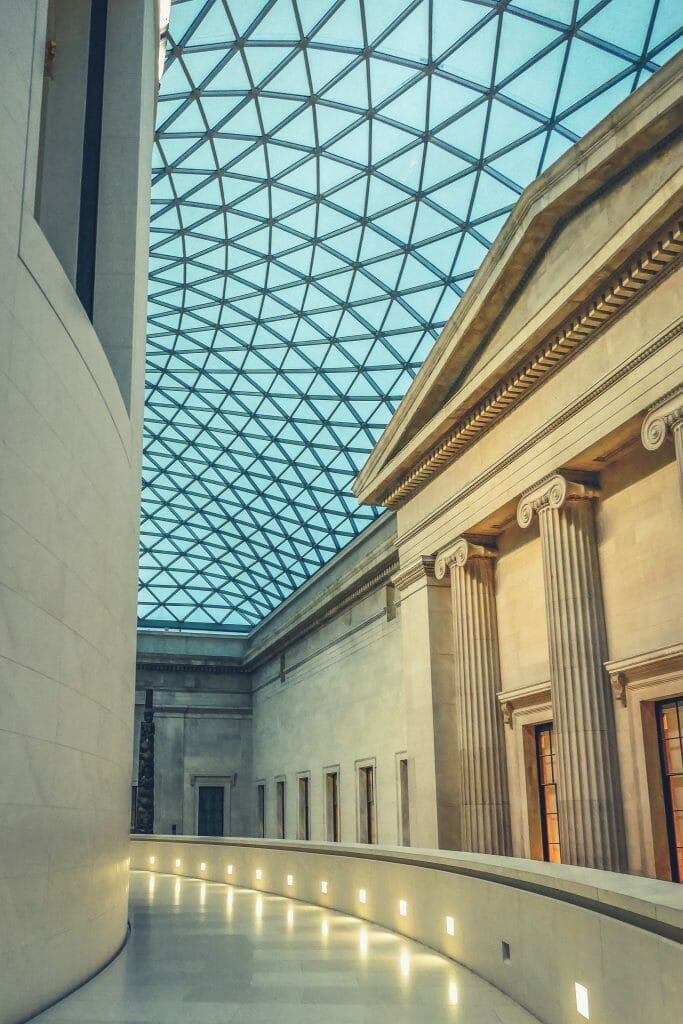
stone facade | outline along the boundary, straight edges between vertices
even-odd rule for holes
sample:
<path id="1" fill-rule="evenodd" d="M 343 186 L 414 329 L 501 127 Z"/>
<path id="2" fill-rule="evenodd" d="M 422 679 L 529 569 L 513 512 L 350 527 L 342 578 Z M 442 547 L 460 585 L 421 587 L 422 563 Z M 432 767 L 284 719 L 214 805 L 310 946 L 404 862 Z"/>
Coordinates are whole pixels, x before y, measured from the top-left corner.
<path id="1" fill-rule="evenodd" d="M 81 0 L 48 5 L 47 0 L 3 3 L 0 52 L 0 830 L 0 1023 L 23 1021 L 91 976 L 120 949 L 127 931 L 129 788 L 135 637 L 136 583 L 149 210 L 149 186 L 159 34 L 154 5 L 125 0 L 110 5 L 105 44 L 89 49 L 90 4 Z M 100 136 L 100 167 L 85 169 L 85 96 L 97 94 L 87 76 L 89 53 L 102 72 L 107 61 L 100 116 L 92 117 Z M 96 178 L 98 196 L 90 222 L 80 200 Z M 53 51 L 46 69 L 46 40 Z"/>
<path id="2" fill-rule="evenodd" d="M 682 255 L 680 137 L 669 133 L 681 120 L 680 91 L 683 63 L 679 58 L 603 122 L 524 193 L 466 296 L 444 331 L 357 482 L 360 500 L 381 502 L 397 510 L 397 544 L 402 568 L 433 558 L 438 578 L 450 571 L 454 645 L 449 684 L 456 701 L 452 738 L 459 752 L 459 805 L 447 814 L 461 820 L 461 849 L 492 850 L 495 819 L 502 853 L 506 798 L 510 801 L 511 849 L 518 856 L 548 857 L 548 829 L 556 830 L 562 861 L 581 865 L 677 878 L 675 846 L 658 749 L 662 701 L 683 696 L 679 664 L 683 599 L 680 584 L 682 507 L 680 497 L 683 391 Z M 431 752 L 409 748 L 419 793 L 439 784 Z M 413 646 L 403 674 L 421 678 L 427 694 L 432 659 L 420 644 Z M 552 725 L 553 793 L 544 788 L 538 734 Z M 472 840 L 472 793 L 478 805 L 480 834 Z M 506 734 L 493 727 L 489 707 L 496 705 Z M 636 692 L 640 707 L 624 721 Z"/>

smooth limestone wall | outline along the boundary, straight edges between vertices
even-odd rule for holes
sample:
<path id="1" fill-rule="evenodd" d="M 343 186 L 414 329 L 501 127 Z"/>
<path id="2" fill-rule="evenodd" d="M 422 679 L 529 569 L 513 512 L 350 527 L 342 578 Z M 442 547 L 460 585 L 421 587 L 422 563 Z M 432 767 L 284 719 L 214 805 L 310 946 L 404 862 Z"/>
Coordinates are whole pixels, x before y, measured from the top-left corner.
<path id="1" fill-rule="evenodd" d="M 419 941 L 469 967 L 548 1024 L 576 1024 L 587 1019 L 605 1024 L 678 1024 L 683 997 L 683 888 L 674 884 L 526 860 L 429 851 L 248 840 L 178 841 L 176 836 L 150 839 L 134 838 L 130 865 L 136 869 L 195 877 L 274 893 L 348 913 L 377 923 Z M 587 1012 L 579 1012 L 579 1000 L 587 999 Z"/>
<path id="2" fill-rule="evenodd" d="M 339 772 L 341 837 L 346 843 L 358 840 L 357 764 L 370 761 L 375 765 L 377 830 L 379 843 L 398 843 L 398 797 L 396 757 L 406 749 L 404 700 L 401 671 L 400 611 L 390 622 L 387 618 L 385 590 L 382 586 L 292 646 L 286 652 L 285 682 L 281 682 L 279 658 L 272 658 L 252 675 L 254 782 L 266 784 L 265 835 L 277 836 L 275 778 L 286 778 L 286 837 L 297 837 L 298 809 L 297 778 L 300 773 L 310 773 L 310 811 L 311 839 L 325 839 L 324 771 L 335 766 Z"/>
<path id="3" fill-rule="evenodd" d="M 0 494 L 0 1024 L 22 1021 L 87 978 L 116 952 L 125 938 L 127 915 L 129 788 L 134 663 L 140 415 L 130 418 L 103 347 L 32 213 L 45 39 L 46 2 L 3 3 L 0 46 Z M 131 37 L 145 42 L 131 49 L 128 85 L 137 78 L 138 93 L 153 96 L 156 41 L 153 5 L 119 4 L 111 20 L 126 15 Z M 134 303 L 135 330 L 144 336 L 145 241 L 141 230 L 128 239 L 128 289 Z M 148 189 L 152 103 L 143 136 L 138 124 L 135 139 L 129 137 L 134 118 L 119 133 L 120 158 L 142 163 L 140 178 Z M 145 224 L 148 218 L 147 191 L 128 196 Z M 141 363 L 134 364 L 136 407 L 139 411 Z"/>

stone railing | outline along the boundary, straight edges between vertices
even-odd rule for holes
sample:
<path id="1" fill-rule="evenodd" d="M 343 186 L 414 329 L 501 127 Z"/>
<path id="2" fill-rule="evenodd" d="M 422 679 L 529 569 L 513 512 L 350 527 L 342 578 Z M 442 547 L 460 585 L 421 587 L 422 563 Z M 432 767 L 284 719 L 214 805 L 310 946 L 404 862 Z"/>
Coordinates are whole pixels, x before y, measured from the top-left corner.
<path id="1" fill-rule="evenodd" d="M 369 920 L 418 941 L 470 968 L 548 1024 L 566 1024 L 588 1019 L 605 1024 L 673 1024 L 680 1021 L 683 992 L 683 886 L 631 876 L 520 859 L 417 849 L 268 840 L 135 836 L 131 844 L 131 868 L 226 883 L 290 897 Z"/>

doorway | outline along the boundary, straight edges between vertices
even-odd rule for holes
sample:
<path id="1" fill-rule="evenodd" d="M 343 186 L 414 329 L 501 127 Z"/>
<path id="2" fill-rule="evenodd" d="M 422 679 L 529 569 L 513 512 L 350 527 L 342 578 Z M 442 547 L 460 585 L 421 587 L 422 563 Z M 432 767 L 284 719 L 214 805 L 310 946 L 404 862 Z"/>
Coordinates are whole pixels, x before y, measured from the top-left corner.
<path id="1" fill-rule="evenodd" d="M 199 785 L 198 790 L 198 815 L 197 834 L 201 836 L 224 836 L 224 786 L 215 786 Z"/>

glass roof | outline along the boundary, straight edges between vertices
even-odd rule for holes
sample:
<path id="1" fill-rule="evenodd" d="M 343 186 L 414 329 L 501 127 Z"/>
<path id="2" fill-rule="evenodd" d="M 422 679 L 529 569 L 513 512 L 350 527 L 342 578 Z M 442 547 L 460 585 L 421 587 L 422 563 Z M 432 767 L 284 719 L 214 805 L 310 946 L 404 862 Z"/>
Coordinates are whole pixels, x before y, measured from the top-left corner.
<path id="1" fill-rule="evenodd" d="M 153 173 L 139 614 L 142 627 L 249 630 L 348 543 L 382 510 L 358 506 L 349 487 L 484 257 L 523 188 L 679 49 L 683 8 L 679 0 L 337 0 L 175 0 L 172 7 L 166 65 L 159 99 Z"/>

